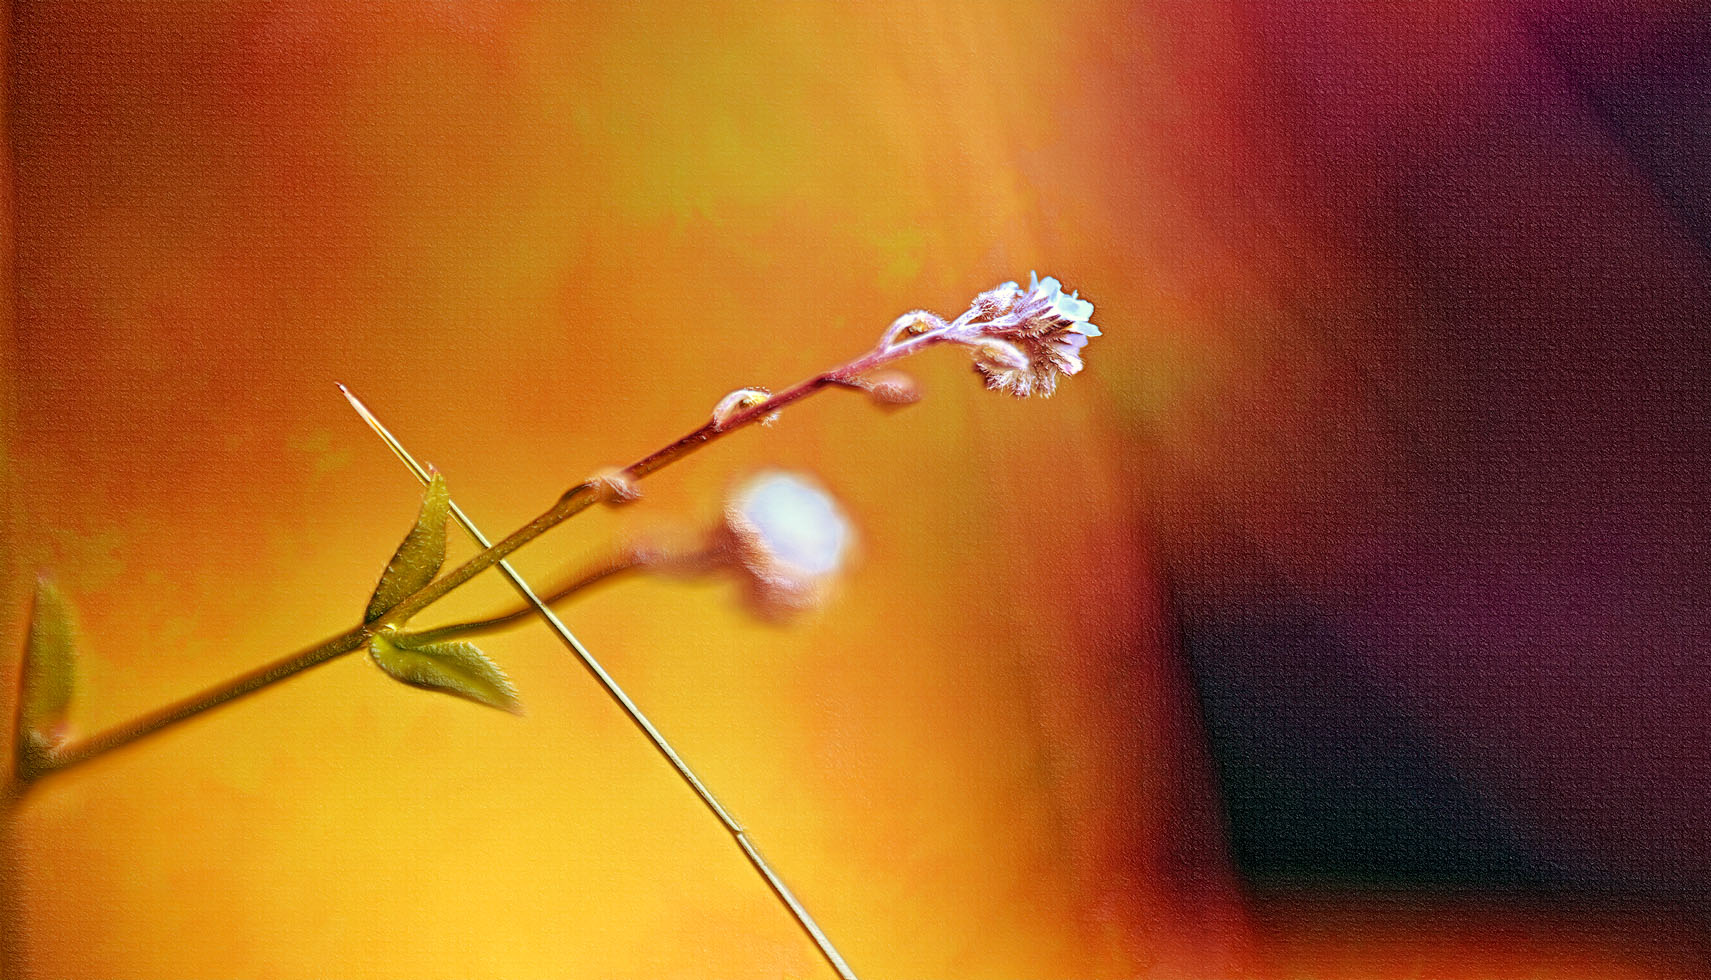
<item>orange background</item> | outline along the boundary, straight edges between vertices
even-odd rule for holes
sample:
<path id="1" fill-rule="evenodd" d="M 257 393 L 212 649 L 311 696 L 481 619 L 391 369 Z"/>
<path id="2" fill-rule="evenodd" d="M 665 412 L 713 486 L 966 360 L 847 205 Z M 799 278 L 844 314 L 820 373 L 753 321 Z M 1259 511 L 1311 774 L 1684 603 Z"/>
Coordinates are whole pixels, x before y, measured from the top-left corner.
<path id="1" fill-rule="evenodd" d="M 20 277 L 7 635 L 17 635 L 29 571 L 50 567 L 81 610 L 87 664 L 75 721 L 92 731 L 349 626 L 415 509 L 414 483 L 337 397 L 336 379 L 365 397 L 491 534 L 509 530 L 594 468 L 626 462 L 692 428 L 731 387 L 784 384 L 866 350 L 893 316 L 922 305 L 955 316 L 975 292 L 1039 266 L 1092 294 L 1113 337 L 1057 400 L 1022 403 L 986 393 L 954 353 L 917 365 L 928 400 L 892 418 L 833 393 L 650 480 L 645 505 L 583 519 L 522 553 L 519 567 L 537 578 L 653 521 L 706 522 L 733 477 L 763 462 L 810 469 L 843 497 L 865 536 L 861 563 L 831 610 L 790 631 L 752 623 L 727 587 L 632 582 L 588 598 L 567 618 L 741 819 L 864 976 L 1128 975 L 1162 959 L 1224 963 L 1228 892 L 1213 877 L 1180 917 L 1161 886 L 1180 682 L 1158 658 L 1157 607 L 1112 433 L 1122 368 L 1147 346 L 1148 291 L 1108 244 L 1118 222 L 1083 186 L 1111 133 L 1051 107 L 1094 96 L 1067 37 L 1043 36 L 1034 19 L 949 7 L 916 16 L 810 7 L 658 8 L 422 4 L 21 6 L 15 44 Z M 515 677 L 530 713 L 522 720 L 400 687 L 353 656 L 34 789 L 21 818 L 29 967 L 39 976 L 813 976 L 825 968 L 719 828 L 543 630 L 484 643 Z M 502 585 L 482 582 L 446 607 L 476 612 L 506 599 Z"/>
<path id="2" fill-rule="evenodd" d="M 894 316 L 920 306 L 954 317 L 976 292 L 1037 267 L 1095 302 L 1102 336 L 1055 399 L 1018 401 L 983 392 L 959 355 L 938 351 L 911 364 L 928 397 L 892 417 L 834 391 L 648 480 L 644 504 L 586 516 L 520 553 L 523 573 L 542 580 L 615 538 L 712 518 L 730 481 L 760 464 L 807 468 L 841 495 L 863 533 L 862 557 L 833 606 L 787 631 L 748 619 L 728 585 L 627 581 L 574 605 L 566 618 L 736 813 L 863 977 L 1409 975 L 1423 962 L 1410 929 L 1319 915 L 1253 922 L 1228 871 L 1190 689 L 1171 637 L 1161 566 L 1210 591 L 1239 585 L 1255 546 L 1304 581 L 1336 581 L 1354 532 L 1345 519 L 1398 481 L 1386 419 L 1403 355 L 1382 326 L 1398 303 L 1359 262 L 1360 207 L 1314 179 L 1344 163 L 1270 118 L 1267 73 L 1253 66 L 1252 25 L 1221 4 L 1195 17 L 1126 4 L 641 5 L 285 3 L 17 4 L 11 41 L 17 328 L 7 357 L 3 635 L 19 638 L 34 570 L 50 568 L 82 614 L 85 672 L 73 720 L 91 732 L 351 626 L 417 506 L 414 482 L 349 411 L 333 382 L 360 394 L 494 537 L 523 522 L 595 468 L 625 463 L 693 428 L 735 386 L 781 386 L 865 350 Z M 524 719 L 401 687 L 352 656 L 34 788 L 17 825 L 26 972 L 43 977 L 823 976 L 825 967 L 714 822 L 543 630 L 485 641 L 522 690 Z M 1608 934 L 1568 941 L 1519 911 L 1433 922 L 1458 944 L 1434 975 L 1663 976 Z M 1415 44 L 1442 29 L 1425 6 L 1363 27 L 1453 101 L 1462 48 Z M 435 623 L 509 598 L 485 578 L 423 618 Z M 1407 107 L 1367 104 L 1368 147 Z"/>

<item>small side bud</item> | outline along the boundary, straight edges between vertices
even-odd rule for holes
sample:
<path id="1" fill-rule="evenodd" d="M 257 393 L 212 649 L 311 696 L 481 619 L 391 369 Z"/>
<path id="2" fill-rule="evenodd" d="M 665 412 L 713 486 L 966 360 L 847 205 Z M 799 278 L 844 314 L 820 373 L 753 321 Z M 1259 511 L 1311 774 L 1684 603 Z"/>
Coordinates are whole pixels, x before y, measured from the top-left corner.
<path id="1" fill-rule="evenodd" d="M 978 360 L 994 368 L 1021 371 L 1028 369 L 1030 363 L 1026 354 L 1015 344 L 993 338 L 982 338 L 974 343 Z"/>
<path id="2" fill-rule="evenodd" d="M 770 392 L 764 388 L 755 387 L 736 390 L 725 396 L 715 407 L 712 414 L 712 423 L 716 429 L 722 430 L 739 415 L 748 410 L 765 402 L 770 396 Z M 770 425 L 777 420 L 779 413 L 773 412 L 760 420 L 761 425 Z"/>
<path id="3" fill-rule="evenodd" d="M 881 346 L 888 347 L 908 337 L 918 336 L 946 326 L 946 322 L 937 315 L 925 310 L 915 310 L 900 316 L 890 325 L 881 338 Z"/>
<path id="4" fill-rule="evenodd" d="M 867 390 L 871 398 L 876 404 L 889 409 L 896 409 L 919 401 L 921 397 L 919 386 L 913 377 L 901 371 L 886 371 L 875 375 L 869 379 Z"/>
<path id="5" fill-rule="evenodd" d="M 619 506 L 638 500 L 642 495 L 640 489 L 620 469 L 612 468 L 600 472 L 589 478 L 588 482 L 594 489 L 596 502 L 612 506 Z"/>

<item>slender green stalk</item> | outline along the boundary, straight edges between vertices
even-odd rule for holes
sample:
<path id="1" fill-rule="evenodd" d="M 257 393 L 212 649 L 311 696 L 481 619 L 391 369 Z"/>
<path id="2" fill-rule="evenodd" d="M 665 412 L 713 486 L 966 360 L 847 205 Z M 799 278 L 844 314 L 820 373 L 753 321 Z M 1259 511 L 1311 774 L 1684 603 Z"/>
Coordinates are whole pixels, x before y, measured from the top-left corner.
<path id="1" fill-rule="evenodd" d="M 63 770 L 136 741 L 178 722 L 228 703 L 260 689 L 362 647 L 372 634 L 368 628 L 359 627 L 302 651 L 285 657 L 127 722 L 51 751 L 41 768 L 45 772 Z"/>

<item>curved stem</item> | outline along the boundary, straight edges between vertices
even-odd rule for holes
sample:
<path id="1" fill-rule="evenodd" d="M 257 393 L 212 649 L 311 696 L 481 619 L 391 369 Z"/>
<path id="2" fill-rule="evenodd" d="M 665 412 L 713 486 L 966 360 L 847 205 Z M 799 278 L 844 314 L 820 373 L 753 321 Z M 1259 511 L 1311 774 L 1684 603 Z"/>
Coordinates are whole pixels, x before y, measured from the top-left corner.
<path id="1" fill-rule="evenodd" d="M 550 508 L 519 529 L 406 598 L 379 622 L 367 624 L 92 736 L 54 749 L 32 772 L 19 774 L 26 786 L 41 776 L 75 766 L 362 647 L 372 635 L 398 626 L 552 528 L 601 501 L 599 482 L 590 479 L 567 490 Z M 710 421 L 619 471 L 622 477 L 635 481 L 666 467 L 709 444 L 830 386 L 848 386 L 861 374 L 947 339 L 948 328 L 943 327 L 899 342 L 883 343 L 853 361 L 801 381 L 721 423 Z"/>
<path id="2" fill-rule="evenodd" d="M 647 455 L 619 471 L 620 478 L 636 481 L 684 458 L 712 442 L 767 417 L 827 387 L 843 385 L 859 375 L 947 339 L 947 327 L 899 343 L 877 347 L 857 359 L 792 385 L 721 423 L 708 421 L 670 444 Z M 480 573 L 492 567 L 535 538 L 600 501 L 597 482 L 587 480 L 564 493 L 551 509 L 398 604 L 385 618 L 388 624 L 399 625 Z"/>
<path id="3" fill-rule="evenodd" d="M 621 552 L 580 572 L 563 585 L 540 597 L 542 602 L 551 606 L 617 576 L 646 566 L 649 562 L 640 554 L 632 550 Z M 532 605 L 523 604 L 505 613 L 480 620 L 453 624 L 407 633 L 408 639 L 418 643 L 436 642 L 459 636 L 495 631 L 511 626 L 520 625 L 526 620 L 532 621 L 537 612 Z"/>

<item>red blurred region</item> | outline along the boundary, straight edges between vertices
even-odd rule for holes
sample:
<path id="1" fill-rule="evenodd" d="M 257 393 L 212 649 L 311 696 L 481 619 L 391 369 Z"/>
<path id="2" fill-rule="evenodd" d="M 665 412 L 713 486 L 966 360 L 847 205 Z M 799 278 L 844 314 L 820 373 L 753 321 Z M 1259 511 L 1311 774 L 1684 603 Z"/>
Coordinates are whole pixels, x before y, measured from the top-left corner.
<path id="1" fill-rule="evenodd" d="M 1707 971 L 1702 920 L 1695 911 L 1660 912 L 1654 907 L 1618 901 L 1436 896 L 1418 893 L 1349 895 L 1320 893 L 1260 899 L 1252 904 L 1254 932 L 1268 975 L 1343 980 L 1429 977 L 1444 980 L 1480 980 L 1497 977 L 1549 977 L 1567 980 L 1646 980 L 1703 977 Z"/>
<path id="2" fill-rule="evenodd" d="M 1124 224 L 1196 346 L 1231 353 L 1233 366 L 1194 397 L 1135 403 L 1133 472 L 1183 606 L 1259 613 L 1298 603 L 1358 655 L 1363 672 L 1424 735 L 1429 751 L 1527 850 L 1558 900 L 1311 899 L 1261 906 L 1265 955 L 1311 976 L 1700 975 L 1705 972 L 1703 900 L 1711 877 L 1711 579 L 1707 579 L 1711 396 L 1711 175 L 1706 108 L 1711 96 L 1711 24 L 1702 3 L 1456 3 L 1308 5 L 1281 3 L 1199 5 L 1192 15 L 1136 4 L 1115 36 L 1147 42 L 1098 50 L 1095 75 L 1140 78 L 1160 58 L 1191 109 L 1172 105 L 1144 83 L 1122 90 L 1123 122 L 1103 159 L 1111 188 L 1137 212 L 1164 172 L 1179 190 L 1163 215 Z M 1248 663 L 1258 690 L 1281 661 L 1259 650 Z M 1399 736 L 1355 723 L 1335 736 L 1353 742 Z M 1193 132 L 1166 122 L 1173 107 L 1196 117 Z M 1177 138 L 1161 145 L 1134 136 L 1156 127 Z"/>
<path id="3" fill-rule="evenodd" d="M 1319 216 L 1376 301 L 1351 310 L 1309 306 L 1312 332 L 1353 353 L 1344 387 L 1367 397 L 1365 416 L 1340 414 L 1331 424 L 1378 426 L 1380 496 L 1349 505 L 1336 481 L 1319 516 L 1337 543 L 1332 560 L 1293 564 L 1288 535 L 1256 546 L 1324 609 L 1448 752 L 1548 858 L 1623 887 L 1703 890 L 1711 876 L 1711 716 L 1701 709 L 1711 678 L 1706 502 L 1711 366 L 1702 332 L 1711 315 L 1703 128 L 1711 28 L 1697 4 L 1416 4 L 1405 9 L 1246 6 L 1238 31 L 1251 55 L 1246 77 L 1263 79 L 1249 117 L 1286 162 L 1279 182 L 1312 188 L 1287 211 Z"/>

